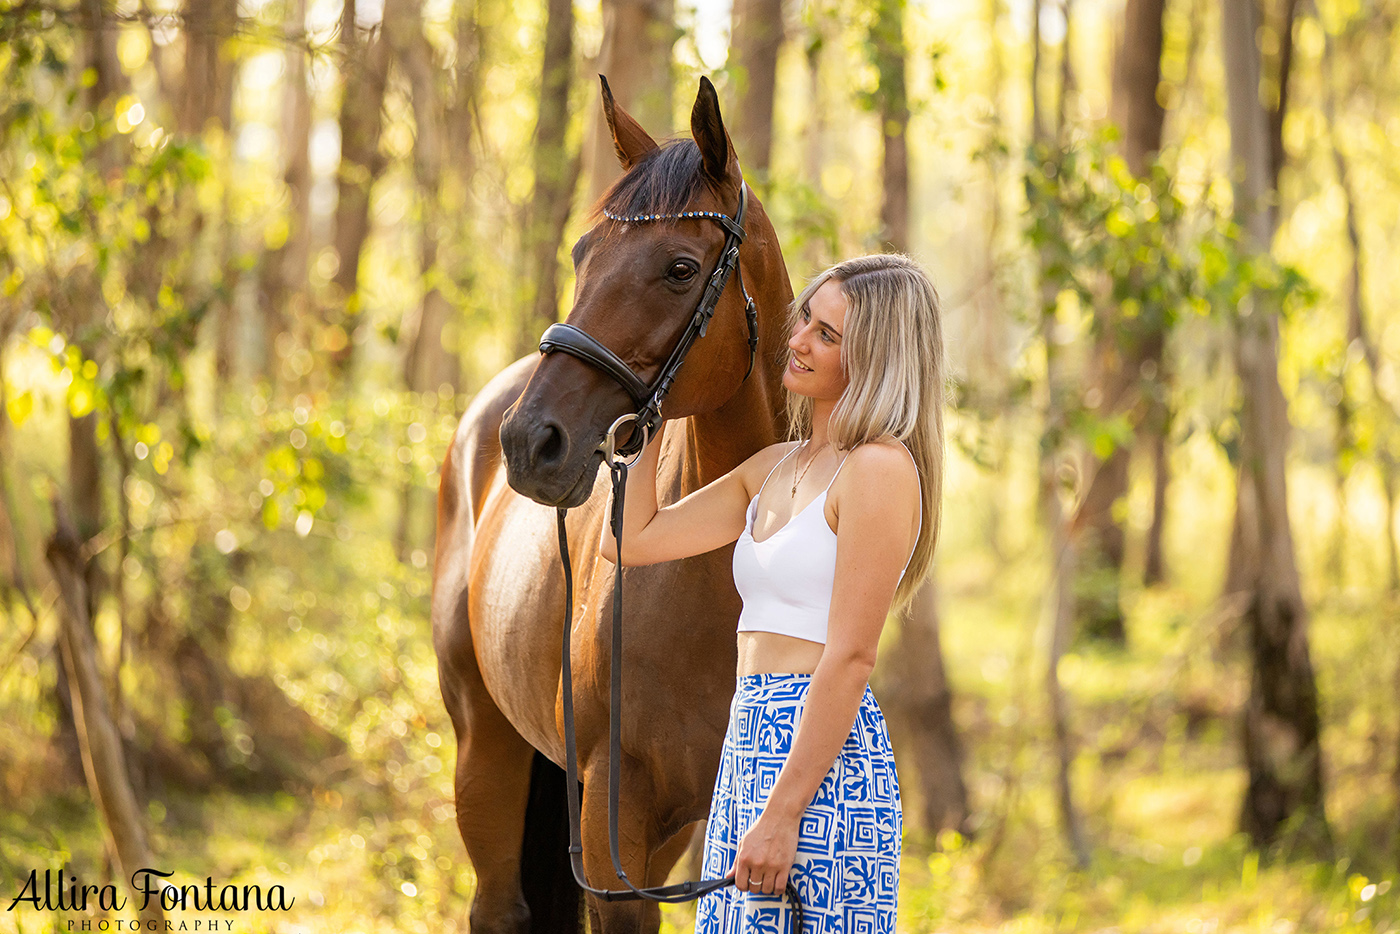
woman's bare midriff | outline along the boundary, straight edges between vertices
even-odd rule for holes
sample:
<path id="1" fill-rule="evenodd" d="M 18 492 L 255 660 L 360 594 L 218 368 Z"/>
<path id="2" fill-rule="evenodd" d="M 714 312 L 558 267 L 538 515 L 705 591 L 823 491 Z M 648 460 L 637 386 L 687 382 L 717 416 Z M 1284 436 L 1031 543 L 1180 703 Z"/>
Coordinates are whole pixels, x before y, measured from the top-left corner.
<path id="1" fill-rule="evenodd" d="M 738 632 L 738 676 L 766 673 L 813 673 L 825 649 L 823 644 L 790 636 L 767 632 Z"/>

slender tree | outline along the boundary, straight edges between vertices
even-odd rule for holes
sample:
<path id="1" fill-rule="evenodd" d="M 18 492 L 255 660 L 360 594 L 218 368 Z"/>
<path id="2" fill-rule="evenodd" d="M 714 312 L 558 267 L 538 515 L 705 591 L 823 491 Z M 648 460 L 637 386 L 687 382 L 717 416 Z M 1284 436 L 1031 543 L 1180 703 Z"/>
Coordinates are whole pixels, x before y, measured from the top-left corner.
<path id="1" fill-rule="evenodd" d="M 961 772 L 962 748 L 952 717 L 952 692 L 946 676 L 940 647 L 937 587 L 932 577 L 921 587 L 900 627 L 899 646 L 883 674 L 898 743 L 907 748 L 905 771 L 914 771 L 921 809 L 915 822 L 931 833 L 947 827 L 967 831 L 967 793 Z M 879 77 L 875 102 L 884 144 L 882 202 L 883 241 L 886 249 L 909 252 L 909 170 L 906 139 L 909 119 L 907 92 L 903 0 L 878 0 L 869 43 Z"/>
<path id="2" fill-rule="evenodd" d="M 778 52 L 784 39 L 782 0 L 735 0 L 732 11 L 729 74 L 730 105 L 725 112 L 734 114 L 733 138 L 746 174 L 765 179 L 770 166 Z"/>
<path id="3" fill-rule="evenodd" d="M 541 65 L 539 104 L 533 155 L 535 185 L 526 220 L 522 258 L 526 313 L 517 339 L 516 356 L 522 356 L 537 348 L 541 331 L 557 320 L 559 302 L 558 255 L 580 169 L 581 153 L 567 153 L 565 138 L 569 115 L 568 105 L 573 65 L 573 39 L 574 17 L 572 0 L 548 0 L 545 47 Z"/>
<path id="4" fill-rule="evenodd" d="M 340 35 L 343 93 L 339 119 L 341 147 L 337 181 L 338 198 L 335 212 L 333 242 L 338 265 L 332 280 L 333 303 L 327 324 L 342 329 L 331 359 L 337 376 L 342 381 L 352 370 L 356 330 L 359 326 L 359 268 L 362 249 L 369 232 L 370 190 L 387 163 L 378 147 L 383 124 L 382 112 L 390 55 L 382 29 L 366 37 L 356 23 L 356 0 L 344 0 Z M 275 359 L 269 361 L 269 367 L 275 366 Z"/>
<path id="5" fill-rule="evenodd" d="M 281 125 L 283 180 L 288 196 L 288 207 L 280 228 L 280 243 L 264 254 L 259 279 L 259 305 L 263 318 L 265 372 L 275 379 L 278 356 L 276 344 L 278 337 L 294 327 L 299 311 L 305 313 L 311 240 L 310 231 L 310 207 L 311 175 L 309 153 L 311 121 L 311 103 L 307 80 L 307 51 L 302 41 L 305 31 L 306 0 L 288 0 L 284 25 L 285 49 Z"/>
<path id="6" fill-rule="evenodd" d="M 1127 494 L 1130 447 L 1122 444 L 1089 471 L 1093 478 L 1073 523 L 1077 535 L 1076 602 L 1075 614 L 1085 635 L 1125 643 L 1126 630 L 1119 598 L 1119 582 L 1124 552 L 1124 527 L 1115 507 Z M 1121 150 L 1130 171 L 1139 178 L 1145 176 L 1161 142 L 1165 112 L 1156 95 L 1161 75 L 1164 0 L 1129 0 L 1125 8 L 1124 33 L 1113 64 L 1112 117 L 1122 130 Z M 1106 419 L 1128 411 L 1136 428 L 1145 422 L 1152 381 L 1144 379 L 1144 369 L 1155 375 L 1162 365 L 1164 315 L 1156 313 L 1125 318 L 1116 307 L 1106 305 L 1096 309 L 1097 324 L 1092 369 L 1096 378 L 1092 394 L 1098 398 L 1097 415 Z"/>
<path id="7" fill-rule="evenodd" d="M 217 168 L 225 180 L 216 226 L 218 265 L 223 287 L 214 298 L 211 313 L 215 320 L 215 373 L 220 384 L 227 387 L 237 372 L 240 344 L 237 309 L 232 299 L 242 271 L 235 259 L 238 235 L 232 219 L 232 187 L 228 178 L 233 95 L 237 66 L 233 40 L 238 24 L 237 0 L 186 0 L 182 8 L 184 51 L 178 86 L 159 63 L 161 45 L 152 40 L 152 48 L 165 97 L 175 103 L 176 125 L 184 135 L 199 136 L 210 130 L 222 137 L 213 151 L 220 157 Z M 288 79 L 290 83 L 292 69 L 302 67 L 291 61 L 292 46 L 302 44 L 304 37 L 302 19 L 292 14 L 287 19 Z"/>
<path id="8" fill-rule="evenodd" d="M 875 105 L 881 125 L 883 194 L 881 208 L 882 243 L 888 249 L 906 252 L 910 249 L 909 212 L 910 193 L 907 133 L 910 117 L 906 76 L 906 46 L 904 36 L 905 0 L 876 0 L 875 18 L 870 37 L 870 46 L 879 77 Z"/>
<path id="9" fill-rule="evenodd" d="M 602 0 L 604 35 L 594 70 L 607 78 L 615 101 L 644 126 L 661 129 L 672 126 L 672 49 L 677 37 L 674 0 Z M 599 105 L 591 109 L 585 170 L 589 178 L 587 196 L 590 203 L 596 201 L 619 175 L 620 170 L 611 135 Z"/>
<path id="10" fill-rule="evenodd" d="M 50 568 L 64 602 L 59 638 L 60 655 L 72 694 L 72 705 L 88 788 L 100 816 L 107 853 L 119 878 L 132 885 L 133 874 L 154 865 L 139 807 L 128 776 L 122 740 L 113 721 L 99 669 L 98 657 L 89 610 L 92 598 L 83 592 L 86 586 L 82 542 L 62 501 L 54 498 L 55 530 L 45 549 Z M 160 901 L 134 902 L 142 924 L 159 928 L 164 920 Z"/>
<path id="11" fill-rule="evenodd" d="M 1237 314 L 1235 357 L 1240 396 L 1237 496 L 1225 591 L 1249 595 L 1245 614 L 1252 664 L 1251 690 L 1244 711 L 1244 755 L 1249 777 L 1240 815 L 1241 826 L 1260 847 L 1276 840 L 1285 822 L 1297 817 L 1296 837 L 1322 846 L 1331 841 L 1325 817 L 1317 695 L 1307 636 L 1308 612 L 1301 595 L 1287 505 L 1285 465 L 1289 427 L 1285 400 L 1277 376 L 1278 312 L 1265 293 L 1257 291 L 1245 298 Z M 1248 249 L 1263 256 L 1269 252 L 1275 228 L 1274 183 L 1278 166 L 1271 153 L 1269 117 L 1259 95 L 1260 62 L 1253 0 L 1225 0 L 1222 12 L 1222 47 L 1226 76 L 1235 212 Z"/>
<path id="12" fill-rule="evenodd" d="M 1065 397 L 1069 387 L 1055 336 L 1058 297 L 1055 283 L 1046 272 L 1053 260 L 1047 245 L 1041 247 L 1038 257 L 1040 339 L 1045 351 L 1045 403 L 1039 472 L 1039 499 L 1043 523 L 1050 535 L 1051 577 L 1045 604 L 1050 637 L 1045 681 L 1057 762 L 1056 797 L 1062 829 L 1078 866 L 1088 866 L 1089 851 L 1073 796 L 1072 767 L 1074 752 L 1066 701 L 1057 668 L 1069 641 L 1072 618 L 1072 585 L 1076 555 L 1059 489 L 1058 468 L 1068 433 Z M 1072 71 L 1069 64 L 1071 18 L 1068 2 L 1063 8 L 1067 27 L 1061 47 L 1061 77 L 1053 115 L 1048 113 L 1041 77 L 1044 46 L 1040 26 L 1044 0 L 1037 0 L 1033 11 L 1031 87 L 1032 109 L 1032 157 L 1034 161 L 1059 159 L 1064 123 L 1065 98 L 1072 87 Z M 1040 166 L 1034 164 L 1027 171 L 1037 171 Z"/>

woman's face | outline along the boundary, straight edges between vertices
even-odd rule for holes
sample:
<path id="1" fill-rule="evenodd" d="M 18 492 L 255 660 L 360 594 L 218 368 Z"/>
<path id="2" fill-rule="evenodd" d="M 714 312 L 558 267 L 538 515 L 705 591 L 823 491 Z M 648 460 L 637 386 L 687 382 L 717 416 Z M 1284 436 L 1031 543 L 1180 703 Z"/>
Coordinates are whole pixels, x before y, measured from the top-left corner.
<path id="1" fill-rule="evenodd" d="M 818 400 L 838 400 L 849 382 L 841 368 L 840 355 L 847 303 L 839 283 L 829 279 L 810 298 L 807 306 L 801 310 L 788 342 L 790 357 L 783 376 L 783 385 L 795 393 Z"/>

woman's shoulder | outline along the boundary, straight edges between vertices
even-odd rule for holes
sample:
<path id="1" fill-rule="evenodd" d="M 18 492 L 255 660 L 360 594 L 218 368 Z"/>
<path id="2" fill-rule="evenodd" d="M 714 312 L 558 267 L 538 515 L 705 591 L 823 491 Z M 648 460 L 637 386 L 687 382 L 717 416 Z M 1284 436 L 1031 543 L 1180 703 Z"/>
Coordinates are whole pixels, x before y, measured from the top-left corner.
<path id="1" fill-rule="evenodd" d="M 883 490 L 907 487 L 917 493 L 919 486 L 919 472 L 912 454 L 902 442 L 890 435 L 858 444 L 849 453 L 843 474 L 846 485 L 858 485 L 864 488 L 875 486 Z"/>
<path id="2" fill-rule="evenodd" d="M 800 446 L 802 441 L 780 441 L 760 449 L 742 463 L 735 471 L 740 475 L 750 499 L 757 495 L 763 483 L 780 462 Z"/>

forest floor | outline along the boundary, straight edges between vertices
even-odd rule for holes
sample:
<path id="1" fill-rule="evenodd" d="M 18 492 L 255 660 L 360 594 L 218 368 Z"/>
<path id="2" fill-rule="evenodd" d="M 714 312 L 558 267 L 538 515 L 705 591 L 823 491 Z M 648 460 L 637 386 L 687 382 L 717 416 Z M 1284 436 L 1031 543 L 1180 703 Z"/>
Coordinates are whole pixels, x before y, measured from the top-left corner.
<path id="1" fill-rule="evenodd" d="M 1059 664 L 1076 744 L 1073 785 L 1093 859 L 1085 870 L 1075 868 L 1059 829 L 1053 794 L 1054 756 L 1044 702 L 1044 555 L 1033 533 L 995 527 L 965 503 L 997 503 L 1009 514 L 1026 506 L 986 488 L 949 500 L 939 568 L 942 639 L 967 758 L 964 767 L 973 814 L 969 838 L 946 832 L 935 840 L 907 827 L 901 873 L 899 932 L 1153 932 L 1157 934 L 1400 933 L 1400 812 L 1396 784 L 1400 602 L 1372 583 L 1383 579 L 1380 548 L 1351 544 L 1346 561 L 1328 561 L 1328 536 L 1297 534 L 1321 704 L 1327 815 L 1334 836 L 1330 852 L 1254 851 L 1236 830 L 1245 777 L 1238 744 L 1238 715 L 1249 677 L 1242 632 L 1217 605 L 1230 514 L 1228 485 L 1198 469 L 1195 489 L 1169 530 L 1170 585 L 1123 590 L 1130 639 L 1123 649 L 1077 643 Z M 348 741 L 349 758 L 303 794 L 149 793 L 147 813 L 157 868 L 174 871 L 177 884 L 283 886 L 290 910 L 172 912 L 173 930 L 224 930 L 241 934 L 374 934 L 464 931 L 474 879 L 451 816 L 452 737 L 437 694 L 434 662 L 423 616 L 426 570 L 404 569 L 377 545 L 343 558 L 347 577 L 379 567 L 378 601 L 344 584 L 319 588 L 320 604 L 288 596 L 280 606 L 295 613 L 281 643 L 250 642 L 234 654 L 242 667 L 267 666 L 287 693 Z M 27 659 L 0 682 L 0 931 L 33 934 L 123 930 L 136 912 L 51 912 L 15 900 L 31 871 L 62 870 L 86 884 L 104 883 L 101 832 L 83 784 L 66 773 L 48 741 L 53 719 L 42 699 L 44 666 Z M 1294 506 L 1299 529 L 1327 527 L 1319 503 L 1298 492 Z M 664 908 L 664 934 L 692 930 L 693 905 Z M 337 556 L 350 555 L 356 543 L 333 542 Z M 277 606 L 276 594 L 259 592 L 260 605 Z M 337 618 L 343 638 L 316 614 Z M 247 629 L 264 640 L 272 625 Z"/>
<path id="2" fill-rule="evenodd" d="M 1235 665 L 1210 666 L 1211 647 L 1175 657 L 1166 638 L 1157 646 L 1140 636 L 1127 653 L 1091 649 L 1073 653 L 1061 671 L 1075 701 L 1076 793 L 1094 855 L 1087 870 L 1075 870 L 1058 831 L 1049 779 L 1053 763 L 1031 686 L 1042 680 L 1018 662 L 1014 644 L 955 636 L 947 638 L 950 667 L 979 673 L 980 690 L 961 683 L 958 711 L 969 753 L 967 775 L 978 827 L 970 840 L 947 831 L 936 841 L 908 832 L 901 869 L 900 932 L 1032 932 L 1103 931 L 1220 934 L 1227 932 L 1393 932 L 1400 929 L 1395 846 L 1394 746 L 1388 741 L 1394 709 L 1383 701 L 1342 705 L 1337 697 L 1378 686 L 1343 658 L 1362 664 L 1361 635 L 1392 622 L 1353 607 L 1328 604 L 1315 608 L 1314 651 L 1324 689 L 1329 817 L 1335 837 L 1333 854 L 1258 854 L 1234 828 L 1244 782 L 1231 718 L 1244 673 Z M 416 813 L 378 812 L 373 802 L 396 800 L 347 783 L 307 795 L 166 795 L 148 805 L 158 868 L 177 870 L 180 883 L 282 886 L 293 903 L 288 911 L 176 911 L 171 920 L 220 919 L 241 934 L 331 934 L 463 930 L 473 881 L 444 798 L 431 804 L 437 819 L 421 820 Z M 35 788 L 0 809 L 0 867 L 8 885 L 1 908 L 17 895 L 29 870 L 64 866 L 84 884 L 104 883 L 99 829 L 81 786 L 46 792 Z M 37 912 L 23 903 L 0 914 L 0 930 L 30 933 L 70 930 L 66 920 L 103 914 Z M 688 932 L 694 923 L 692 906 L 666 907 L 663 932 Z M 1136 617 L 1172 615 L 1169 593 L 1140 600 Z M 1196 638 L 1189 620 L 1177 629 L 1181 645 Z M 107 918 L 134 918 L 130 907 Z"/>

